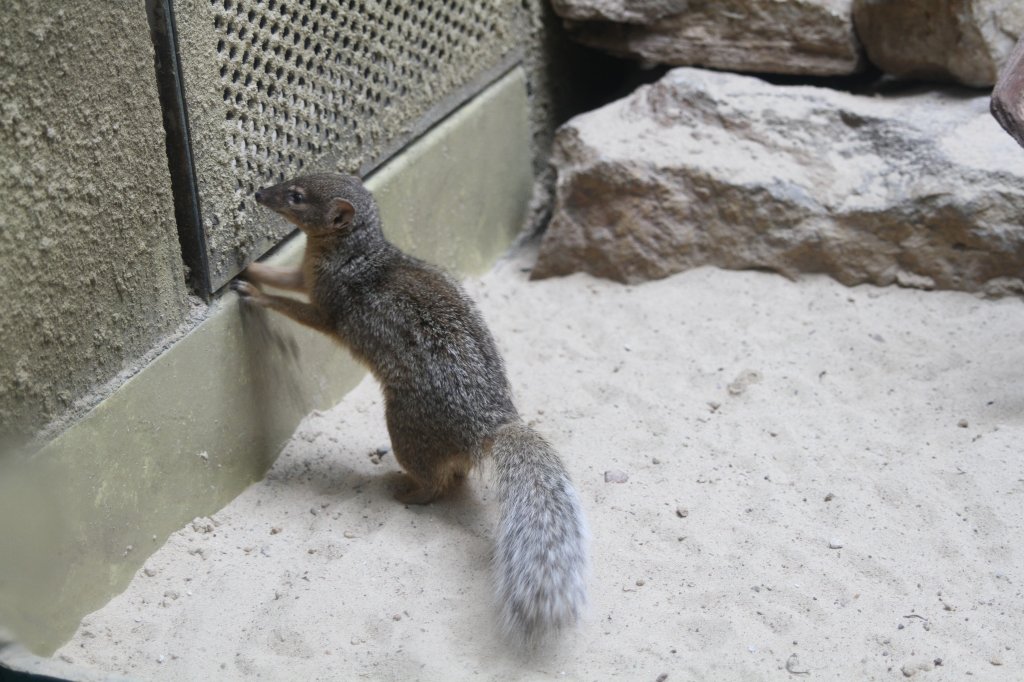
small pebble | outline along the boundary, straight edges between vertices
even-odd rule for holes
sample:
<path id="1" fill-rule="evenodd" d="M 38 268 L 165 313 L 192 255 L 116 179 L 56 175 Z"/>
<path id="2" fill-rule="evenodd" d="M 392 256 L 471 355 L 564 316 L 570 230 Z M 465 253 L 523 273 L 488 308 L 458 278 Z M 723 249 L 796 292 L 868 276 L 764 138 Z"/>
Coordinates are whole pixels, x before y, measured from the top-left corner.
<path id="1" fill-rule="evenodd" d="M 380 464 L 384 456 L 390 451 L 390 447 L 382 446 L 377 448 L 370 454 L 369 458 L 373 464 Z"/>
<path id="2" fill-rule="evenodd" d="M 278 527 L 272 527 L 270 530 L 270 535 L 274 535 L 278 534 L 282 532 L 282 528 Z"/>
<path id="3" fill-rule="evenodd" d="M 966 419 L 960 419 L 956 425 L 960 428 L 968 428 L 969 424 L 968 420 Z"/>
<path id="4" fill-rule="evenodd" d="M 843 543 L 840 539 L 834 538 L 829 541 L 828 546 L 831 549 L 839 549 L 843 548 Z"/>
<path id="5" fill-rule="evenodd" d="M 166 660 L 164 654 L 163 656 L 162 654 L 157 657 L 156 661 L 161 664 Z"/>
<path id="6" fill-rule="evenodd" d="M 810 671 L 803 668 L 801 665 L 797 654 L 793 653 L 788 658 L 785 665 L 785 669 L 790 673 L 794 675 L 809 675 Z"/>
<path id="7" fill-rule="evenodd" d="M 620 470 L 609 470 L 604 473 L 604 479 L 606 483 L 619 483 L 619 484 L 627 482 L 629 478 L 627 473 Z"/>
<path id="8" fill-rule="evenodd" d="M 668 678 L 668 673 L 663 672 L 656 678 L 656 682 L 665 682 Z"/>
<path id="9" fill-rule="evenodd" d="M 641 578 L 636 580 L 636 585 L 639 586 L 643 586 L 646 584 L 644 579 Z"/>
<path id="10" fill-rule="evenodd" d="M 904 676 L 909 678 L 915 675 L 919 672 L 925 672 L 933 670 L 935 664 L 931 661 L 925 660 L 915 660 L 913 661 L 909 661 L 901 667 L 901 671 Z"/>
<path id="11" fill-rule="evenodd" d="M 145 567 L 143 571 L 146 576 L 149 577 L 154 577 L 159 572 L 155 569 L 150 567 Z"/>
<path id="12" fill-rule="evenodd" d="M 678 506 L 676 510 L 676 515 L 680 518 L 685 518 L 689 516 L 689 511 L 686 507 Z"/>
<path id="13" fill-rule="evenodd" d="M 393 613 L 392 620 L 397 622 L 402 620 L 402 618 L 401 614 L 394 614 Z"/>
<path id="14" fill-rule="evenodd" d="M 830 492 L 825 496 L 824 500 L 825 502 L 829 502 L 833 500 L 834 498 L 834 494 Z"/>
<path id="15" fill-rule="evenodd" d="M 989 660 L 990 664 L 994 666 L 1001 666 L 1004 664 L 1002 659 L 998 656 L 992 656 Z"/>

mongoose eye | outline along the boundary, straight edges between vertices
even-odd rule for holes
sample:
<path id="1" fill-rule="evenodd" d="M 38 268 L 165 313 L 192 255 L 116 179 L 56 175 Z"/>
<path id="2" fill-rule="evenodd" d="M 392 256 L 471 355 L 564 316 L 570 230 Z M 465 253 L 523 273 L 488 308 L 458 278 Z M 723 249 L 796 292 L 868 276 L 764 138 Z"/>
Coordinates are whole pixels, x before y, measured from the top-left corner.
<path id="1" fill-rule="evenodd" d="M 288 199 L 289 203 L 295 205 L 300 204 L 304 202 L 304 196 L 300 192 L 294 191 L 288 194 Z"/>

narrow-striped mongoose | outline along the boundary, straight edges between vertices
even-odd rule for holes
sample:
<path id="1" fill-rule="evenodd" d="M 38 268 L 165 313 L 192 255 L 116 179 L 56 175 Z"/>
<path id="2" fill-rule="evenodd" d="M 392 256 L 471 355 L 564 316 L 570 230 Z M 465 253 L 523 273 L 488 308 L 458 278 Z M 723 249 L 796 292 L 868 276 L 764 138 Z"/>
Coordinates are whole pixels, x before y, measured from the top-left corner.
<path id="1" fill-rule="evenodd" d="M 337 174 L 303 176 L 256 192 L 256 201 L 297 225 L 308 237 L 302 267 L 291 270 L 253 263 L 232 286 L 247 302 L 273 309 L 337 339 L 370 369 L 382 386 L 388 427 L 395 456 L 408 475 L 410 486 L 396 497 L 404 503 L 427 504 L 460 483 L 471 468 L 489 454 L 494 457 L 501 512 L 494 561 L 504 626 L 509 633 L 533 642 L 548 631 L 576 622 L 585 601 L 586 527 L 578 496 L 560 459 L 547 442 L 521 420 L 514 405 L 502 361 L 491 334 L 471 300 L 454 280 L 438 269 L 399 250 L 383 236 L 375 199 L 356 177 Z M 263 293 L 258 283 L 306 293 L 310 302 Z"/>

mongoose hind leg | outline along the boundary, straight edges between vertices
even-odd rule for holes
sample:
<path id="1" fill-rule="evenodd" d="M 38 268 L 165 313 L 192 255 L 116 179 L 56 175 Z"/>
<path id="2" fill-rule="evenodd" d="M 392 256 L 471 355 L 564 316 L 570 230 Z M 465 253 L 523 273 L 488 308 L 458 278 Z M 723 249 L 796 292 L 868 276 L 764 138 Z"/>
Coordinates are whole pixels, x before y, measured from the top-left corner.
<path id="1" fill-rule="evenodd" d="M 396 459 L 403 468 L 408 485 L 395 493 L 394 498 L 404 504 L 426 505 L 448 494 L 459 487 L 464 482 L 472 461 L 466 456 L 460 454 L 426 467 L 423 459 L 403 457 L 396 449 Z"/>
<path id="2" fill-rule="evenodd" d="M 421 505 L 429 504 L 443 495 L 445 491 L 432 485 L 422 483 L 406 473 L 405 478 L 408 484 L 394 493 L 394 498 L 402 504 Z"/>

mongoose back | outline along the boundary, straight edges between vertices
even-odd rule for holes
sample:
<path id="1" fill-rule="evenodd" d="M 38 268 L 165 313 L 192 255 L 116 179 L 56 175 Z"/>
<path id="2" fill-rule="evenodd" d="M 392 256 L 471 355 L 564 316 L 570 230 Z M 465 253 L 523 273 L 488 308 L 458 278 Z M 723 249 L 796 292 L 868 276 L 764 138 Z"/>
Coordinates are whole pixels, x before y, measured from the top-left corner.
<path id="1" fill-rule="evenodd" d="M 585 601 L 586 527 L 578 496 L 560 459 L 548 443 L 521 420 L 514 405 L 501 356 L 479 312 L 460 286 L 444 272 L 399 250 L 383 236 L 376 201 L 358 178 L 333 173 L 299 177 L 256 192 L 255 200 L 297 225 L 308 237 L 301 268 L 291 270 L 253 263 L 232 286 L 246 301 L 277 311 L 335 338 L 371 370 L 383 389 L 387 425 L 395 457 L 408 476 L 408 488 L 395 495 L 402 503 L 428 504 L 462 482 L 469 470 L 489 454 L 494 458 L 500 509 L 494 564 L 503 625 L 509 635 L 530 642 L 577 620 Z M 309 302 L 263 293 L 258 283 L 308 294 Z"/>

